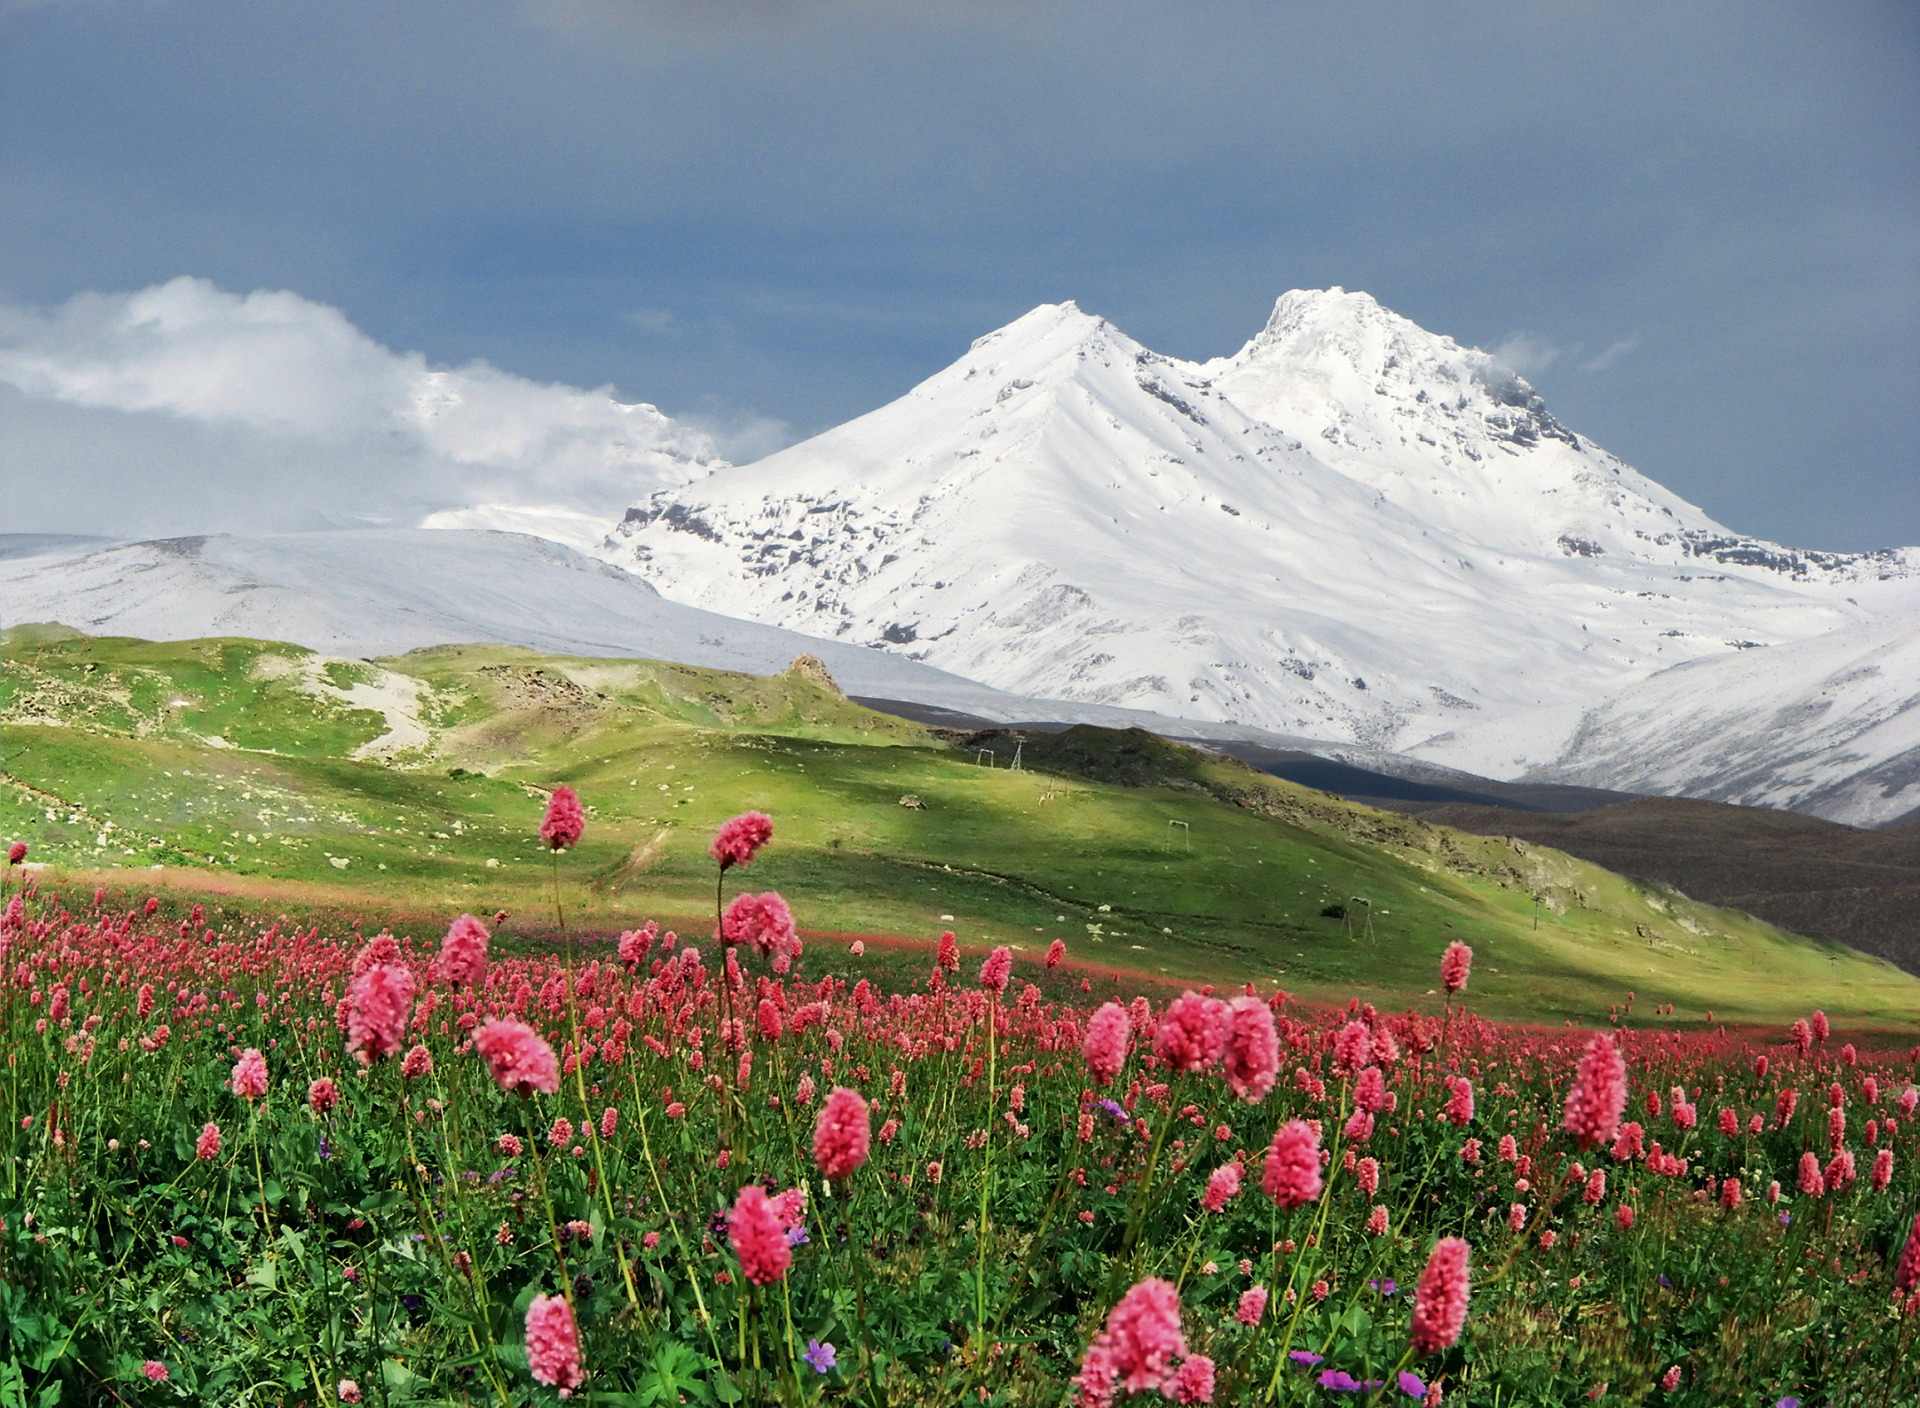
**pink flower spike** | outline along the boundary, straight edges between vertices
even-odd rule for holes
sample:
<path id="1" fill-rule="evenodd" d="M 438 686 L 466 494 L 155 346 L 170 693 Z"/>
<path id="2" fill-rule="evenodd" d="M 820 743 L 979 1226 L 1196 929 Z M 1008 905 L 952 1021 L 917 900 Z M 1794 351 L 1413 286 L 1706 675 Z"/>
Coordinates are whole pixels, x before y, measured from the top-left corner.
<path id="1" fill-rule="evenodd" d="M 1441 962 L 1440 975 L 1445 992 L 1450 996 L 1464 990 L 1468 984 L 1473 956 L 1471 948 L 1463 943 L 1455 942 L 1446 949 Z"/>
<path id="2" fill-rule="evenodd" d="M 824 1177 L 837 1182 L 846 1179 L 866 1162 L 870 1146 L 870 1113 L 867 1104 L 857 1091 L 844 1087 L 835 1087 L 825 1102 L 816 1123 L 813 1141 L 814 1158 Z"/>
<path id="3" fill-rule="evenodd" d="M 1461 1238 L 1442 1238 L 1434 1248 L 1416 1286 L 1415 1304 L 1410 1326 L 1410 1342 L 1416 1355 L 1431 1354 L 1456 1343 L 1464 1327 L 1469 1295 L 1469 1244 Z"/>
<path id="4" fill-rule="evenodd" d="M 1244 1326 L 1257 1327 L 1261 1321 L 1268 1303 L 1269 1293 L 1265 1286 L 1257 1286 L 1248 1290 L 1241 1295 L 1235 1311 L 1235 1319 Z"/>
<path id="5" fill-rule="evenodd" d="M 492 1076 L 503 1089 L 525 1096 L 534 1090 L 553 1095 L 560 1089 L 558 1064 L 551 1047 L 528 1026 L 513 1017 L 488 1022 L 475 1031 L 473 1038 L 474 1049 L 488 1062 Z"/>
<path id="6" fill-rule="evenodd" d="M 980 971 L 980 981 L 982 988 L 997 995 L 1005 992 L 1009 982 L 1013 959 L 1010 947 L 1000 946 L 995 948 L 984 962 Z"/>
<path id="7" fill-rule="evenodd" d="M 431 1073 L 433 1066 L 431 1055 L 425 1045 L 415 1044 L 407 1052 L 402 1064 L 402 1077 L 410 1082 L 421 1078 Z"/>
<path id="8" fill-rule="evenodd" d="M 484 984 L 487 963 L 488 935 L 484 926 L 470 915 L 464 914 L 453 922 L 444 938 L 437 962 L 438 971 L 443 978 L 457 985 L 479 987 Z"/>
<path id="9" fill-rule="evenodd" d="M 734 865 L 744 865 L 751 862 L 759 849 L 767 843 L 773 833 L 771 819 L 764 813 L 751 811 L 730 819 L 720 829 L 710 847 L 710 853 L 723 871 Z"/>
<path id="10" fill-rule="evenodd" d="M 221 1146 L 221 1131 L 216 1123 L 208 1122 L 203 1127 L 196 1144 L 196 1158 L 205 1161 L 210 1161 L 218 1156 Z"/>
<path id="11" fill-rule="evenodd" d="M 163 1362 L 155 1360 L 149 1360 L 144 1362 L 142 1372 L 147 1379 L 154 1382 L 166 1382 L 169 1378 L 169 1372 Z"/>
<path id="12" fill-rule="evenodd" d="M 1910 1228 L 1909 1234 L 1898 1262 L 1895 1281 L 1896 1290 L 1904 1297 L 1920 1287 L 1920 1213 L 1916 1213 Z"/>
<path id="13" fill-rule="evenodd" d="M 410 971 L 398 963 L 379 963 L 365 969 L 350 984 L 347 999 L 347 1048 L 363 1066 L 398 1052 L 412 1007 L 415 985 Z"/>
<path id="14" fill-rule="evenodd" d="M 1250 1104 L 1259 1102 L 1271 1091 L 1277 1077 L 1279 1062 L 1278 1034 L 1271 1009 L 1258 997 L 1243 995 L 1233 999 L 1229 1005 L 1223 1066 L 1229 1086 L 1239 1098 Z"/>
<path id="15" fill-rule="evenodd" d="M 1219 1213 L 1241 1190 L 1242 1172 L 1240 1164 L 1231 1162 L 1214 1169 L 1202 1198 L 1202 1207 L 1209 1213 Z"/>
<path id="16" fill-rule="evenodd" d="M 784 974 L 803 949 L 793 917 L 783 898 L 775 891 L 760 895 L 740 894 L 729 906 L 722 919 L 722 942 L 729 947 L 746 943 L 762 954 L 770 957 L 773 971 Z"/>
<path id="17" fill-rule="evenodd" d="M 1090 1073 L 1096 1085 L 1103 1087 L 1110 1085 L 1120 1072 L 1127 1058 L 1131 1037 L 1130 1023 L 1126 1009 L 1117 1003 L 1111 1001 L 1102 1005 L 1090 1019 L 1083 1045 L 1083 1053 Z"/>
<path id="18" fill-rule="evenodd" d="M 536 1382 L 556 1387 L 561 1398 L 568 1398 L 584 1382 L 576 1326 L 571 1308 L 563 1296 L 536 1296 L 529 1306 L 526 1317 L 526 1349 L 531 1374 Z"/>
<path id="19" fill-rule="evenodd" d="M 249 1047 L 242 1052 L 232 1071 L 230 1085 L 232 1092 L 244 1099 L 250 1100 L 265 1097 L 268 1087 L 268 1074 L 263 1055 L 258 1049 Z"/>
<path id="20" fill-rule="evenodd" d="M 1319 1140 L 1311 1126 L 1300 1120 L 1291 1120 L 1277 1131 L 1269 1147 L 1262 1175 L 1262 1190 L 1283 1211 L 1304 1205 L 1318 1197 L 1322 1189 Z"/>
<path id="21" fill-rule="evenodd" d="M 1105 1328 L 1088 1352 L 1091 1358 L 1097 1351 L 1111 1368 L 1114 1383 L 1130 1395 L 1161 1388 L 1173 1375 L 1175 1361 L 1186 1355 L 1186 1343 L 1181 1329 L 1178 1292 L 1171 1282 L 1150 1277 L 1134 1285 L 1109 1314 Z"/>
<path id="22" fill-rule="evenodd" d="M 1211 1358 L 1198 1354 L 1188 1356 L 1162 1388 L 1162 1395 L 1179 1405 L 1211 1404 L 1215 1389 L 1215 1365 Z"/>
<path id="23" fill-rule="evenodd" d="M 1177 1071 L 1198 1072 L 1206 1070 L 1218 1061 L 1226 1045 L 1229 1011 L 1227 1003 L 1189 991 L 1167 1005 L 1154 1037 L 1154 1054 L 1162 1062 Z"/>
<path id="24" fill-rule="evenodd" d="M 1628 1092 L 1625 1060 L 1619 1049 L 1609 1037 L 1601 1035 L 1593 1038 L 1577 1066 L 1574 1085 L 1567 1098 L 1563 1118 L 1563 1129 L 1572 1134 L 1584 1150 L 1613 1140 L 1626 1106 Z"/>
<path id="25" fill-rule="evenodd" d="M 585 815 L 577 795 L 571 787 L 560 783 L 552 792 L 539 832 L 541 839 L 551 851 L 574 848 L 584 832 Z"/>
<path id="26" fill-rule="evenodd" d="M 791 1253 L 785 1228 L 763 1189 L 757 1184 L 748 1184 L 741 1189 L 727 1219 L 729 1239 L 747 1279 L 757 1285 L 766 1285 L 783 1279 L 791 1263 Z"/>

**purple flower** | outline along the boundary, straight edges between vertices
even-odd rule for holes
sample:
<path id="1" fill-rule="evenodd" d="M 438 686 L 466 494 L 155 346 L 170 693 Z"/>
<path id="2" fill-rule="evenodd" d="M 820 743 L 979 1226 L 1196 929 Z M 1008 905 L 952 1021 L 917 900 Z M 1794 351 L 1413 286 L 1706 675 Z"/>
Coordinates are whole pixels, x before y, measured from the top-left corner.
<path id="1" fill-rule="evenodd" d="M 1779 1221 L 1782 1226 L 1791 1226 L 1792 1214 L 1784 1211 L 1779 1214 Z"/>
<path id="2" fill-rule="evenodd" d="M 802 1356 L 818 1375 L 824 1375 L 837 1366 L 837 1351 L 831 1342 L 823 1343 L 814 1339 L 810 1339 L 806 1350 Z"/>
<path id="3" fill-rule="evenodd" d="M 810 1239 L 804 1227 L 795 1226 L 787 1229 L 786 1235 L 788 1246 L 793 1247 L 809 1244 Z"/>
<path id="4" fill-rule="evenodd" d="M 1131 1117 L 1122 1105 L 1110 1099 L 1102 1099 L 1096 1102 L 1098 1106 L 1123 1123 L 1131 1123 Z"/>
<path id="5" fill-rule="evenodd" d="M 1398 1376 L 1398 1385 L 1402 1392 L 1413 1399 L 1424 1399 L 1428 1386 L 1413 1373 L 1403 1370 Z"/>
<path id="6" fill-rule="evenodd" d="M 1663 1274 L 1659 1274 L 1656 1279 L 1659 1285 L 1665 1288 L 1671 1289 L 1672 1285 L 1671 1281 Z"/>
<path id="7" fill-rule="evenodd" d="M 1368 1286 L 1385 1296 L 1391 1296 L 1397 1293 L 1398 1288 L 1396 1283 L 1390 1278 L 1368 1281 Z"/>
<path id="8" fill-rule="evenodd" d="M 1317 1381 L 1321 1387 L 1338 1392 L 1358 1392 L 1361 1387 L 1360 1383 L 1344 1371 L 1336 1370 L 1329 1370 L 1322 1373 Z"/>
<path id="9" fill-rule="evenodd" d="M 1296 1362 L 1304 1366 L 1312 1366 L 1322 1362 L 1322 1356 L 1303 1350 L 1297 1350 L 1289 1352 L 1289 1357 Z"/>
<path id="10" fill-rule="evenodd" d="M 1785 1396 L 1778 1400 L 1774 1408 L 1800 1408 L 1800 1401 L 1797 1397 Z"/>

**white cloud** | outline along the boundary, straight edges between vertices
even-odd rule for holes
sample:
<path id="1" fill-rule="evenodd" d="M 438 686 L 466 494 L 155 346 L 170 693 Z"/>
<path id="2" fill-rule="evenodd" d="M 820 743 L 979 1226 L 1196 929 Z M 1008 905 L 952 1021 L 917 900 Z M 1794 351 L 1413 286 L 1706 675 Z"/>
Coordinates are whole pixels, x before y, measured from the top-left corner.
<path id="1" fill-rule="evenodd" d="M 1637 350 L 1640 342 L 1637 338 L 1629 338 L 1613 343 L 1600 353 L 1582 364 L 1582 370 L 1588 373 L 1598 373 L 1606 371 L 1622 358 Z"/>
<path id="2" fill-rule="evenodd" d="M 457 368 L 433 367 L 418 353 L 394 353 L 359 331 L 340 311 L 287 292 L 228 293 L 203 280 L 183 277 L 132 293 L 79 295 L 48 316 L 0 304 L 0 385 L 12 388 L 0 480 L 36 529 L 109 532 L 183 531 L 304 525 L 319 521 L 419 522 L 433 513 L 477 508 L 545 515 L 554 523 L 613 522 L 629 504 L 657 488 L 686 482 L 719 461 L 713 434 L 669 419 L 651 405 L 620 402 L 611 392 L 535 382 L 477 361 Z M 100 492 L 48 503 L 49 478 L 94 482 Z M 183 521 L 192 504 L 202 521 Z"/>
<path id="3" fill-rule="evenodd" d="M 1492 350 L 1492 354 L 1499 362 L 1525 378 L 1531 379 L 1544 372 L 1563 355 L 1563 349 L 1538 339 L 1524 332 L 1515 332 Z"/>

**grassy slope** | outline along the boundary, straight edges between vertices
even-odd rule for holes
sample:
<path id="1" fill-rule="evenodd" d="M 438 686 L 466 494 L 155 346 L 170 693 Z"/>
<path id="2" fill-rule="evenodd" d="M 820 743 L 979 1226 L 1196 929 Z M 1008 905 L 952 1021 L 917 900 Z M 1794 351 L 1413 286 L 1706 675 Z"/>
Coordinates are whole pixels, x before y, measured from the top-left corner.
<path id="1" fill-rule="evenodd" d="M 1492 1016 L 1592 1020 L 1632 988 L 1646 1004 L 1675 1001 L 1680 1018 L 1787 1019 L 1816 1003 L 1880 1027 L 1912 1026 L 1920 984 L 1884 964 L 1618 877 L 1556 852 L 1458 833 L 1330 798 L 1144 735 L 1088 730 L 1026 739 L 1021 772 L 1006 768 L 1015 741 L 1000 735 L 961 740 L 861 709 L 798 677 L 757 678 L 646 662 L 556 659 L 506 647 L 447 647 L 373 665 L 320 661 L 293 647 L 232 640 L 160 644 L 10 632 L 5 649 L 4 829 L 51 863 L 90 872 L 134 867 L 138 878 L 392 912 L 514 911 L 524 926 L 551 912 L 551 867 L 534 834 L 547 786 L 570 781 L 592 809 L 586 841 L 561 862 L 571 922 L 611 929 L 651 915 L 693 926 L 711 907 L 713 868 L 704 846 L 721 819 L 752 806 L 775 816 L 778 841 L 738 880 L 783 891 L 808 930 L 929 937 L 950 926 L 968 943 L 1013 942 L 1033 953 L 1058 936 L 1086 963 L 1176 977 L 1276 981 L 1306 995 L 1404 1002 L 1428 993 L 1441 948 L 1458 937 L 1476 948 L 1475 1005 Z M 388 733 L 369 693 L 409 697 L 423 729 L 388 758 L 348 756 Z"/>

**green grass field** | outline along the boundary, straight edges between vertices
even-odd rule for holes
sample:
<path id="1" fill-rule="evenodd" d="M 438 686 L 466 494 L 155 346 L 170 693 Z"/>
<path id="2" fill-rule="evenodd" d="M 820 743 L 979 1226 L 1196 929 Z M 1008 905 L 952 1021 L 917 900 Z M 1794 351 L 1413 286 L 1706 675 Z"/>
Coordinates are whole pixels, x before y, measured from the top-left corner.
<path id="1" fill-rule="evenodd" d="M 1426 996 L 1447 942 L 1473 945 L 1476 1007 L 1489 1016 L 1546 1022 L 1599 1020 L 1632 989 L 1638 1010 L 1673 1001 L 1676 1021 L 1780 1022 L 1819 1005 L 1857 1025 L 1907 1032 L 1920 1016 L 1920 983 L 1886 964 L 1605 872 L 1556 852 L 1452 831 L 1340 801 L 1143 734 L 1088 729 L 1024 737 L 1021 770 L 1009 769 L 1014 739 L 963 740 L 860 708 L 800 676 L 754 677 L 650 662 L 555 658 L 507 647 L 446 647 L 379 662 L 328 660 L 291 646 L 235 639 L 157 644 L 30 627 L 8 631 L 4 649 L 4 830 L 60 873 L 117 887 L 194 889 L 265 907 L 314 906 L 436 923 L 459 911 L 511 911 L 510 930 L 532 936 L 553 925 L 552 864 L 535 835 L 547 787 L 567 781 L 590 807 L 586 840 L 560 861 L 569 926 L 610 932 L 651 917 L 688 927 L 710 923 L 713 865 L 704 848 L 722 819 L 753 807 L 775 817 L 776 841 L 740 882 L 783 892 L 808 931 L 928 940 L 950 927 L 970 946 L 1006 942 L 1034 951 L 1061 937 L 1078 964 L 1180 980 L 1279 983 L 1303 996 L 1359 994 L 1386 1005 Z"/>

